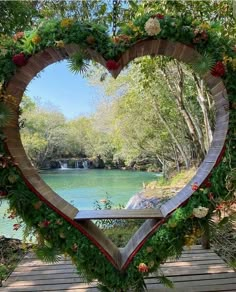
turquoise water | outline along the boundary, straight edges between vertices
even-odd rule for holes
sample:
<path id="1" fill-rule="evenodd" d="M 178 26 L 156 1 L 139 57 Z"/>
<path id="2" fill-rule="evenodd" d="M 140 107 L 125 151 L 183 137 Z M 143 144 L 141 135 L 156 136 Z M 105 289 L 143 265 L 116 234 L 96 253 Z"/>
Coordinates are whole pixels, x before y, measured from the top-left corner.
<path id="1" fill-rule="evenodd" d="M 125 205 L 134 194 L 141 190 L 143 184 L 157 179 L 157 175 L 153 173 L 116 170 L 91 170 L 69 169 L 61 170 L 49 171 L 41 172 L 41 176 L 50 187 L 60 195 L 79 209 L 93 209 L 94 200 L 100 200 L 108 196 L 115 205 L 121 204 Z M 3 200 L 0 209 L 0 234 L 9 237 L 22 238 L 21 230 L 13 231 L 13 225 L 16 221 L 6 218 L 8 217 L 3 218 L 4 215 L 8 207 L 6 200 Z"/>

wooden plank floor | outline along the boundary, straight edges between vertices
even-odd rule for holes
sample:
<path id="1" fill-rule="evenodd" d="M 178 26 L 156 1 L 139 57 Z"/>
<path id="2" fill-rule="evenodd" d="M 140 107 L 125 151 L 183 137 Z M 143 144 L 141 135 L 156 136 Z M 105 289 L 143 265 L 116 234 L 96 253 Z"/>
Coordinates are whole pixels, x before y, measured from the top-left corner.
<path id="1" fill-rule="evenodd" d="M 212 250 L 204 250 L 199 246 L 195 246 L 190 250 L 185 250 L 179 260 L 165 263 L 162 267 L 162 272 L 174 282 L 175 288 L 173 289 L 164 288 L 157 280 L 154 276 L 149 276 L 146 280 L 147 287 L 149 292 L 159 291 L 164 292 L 176 291 L 180 292 L 203 291 L 236 291 L 236 274 L 232 269 L 227 267 L 224 261 L 217 256 Z M 95 282 L 88 284 L 84 283 L 82 278 L 77 274 L 69 259 L 63 259 L 56 264 L 46 264 L 35 258 L 34 254 L 28 254 L 20 263 L 8 279 L 3 283 L 4 287 L 0 288 L 0 292 L 39 291 L 56 291 L 61 292 L 65 291 L 92 292 L 99 292 L 96 287 L 97 283 Z"/>

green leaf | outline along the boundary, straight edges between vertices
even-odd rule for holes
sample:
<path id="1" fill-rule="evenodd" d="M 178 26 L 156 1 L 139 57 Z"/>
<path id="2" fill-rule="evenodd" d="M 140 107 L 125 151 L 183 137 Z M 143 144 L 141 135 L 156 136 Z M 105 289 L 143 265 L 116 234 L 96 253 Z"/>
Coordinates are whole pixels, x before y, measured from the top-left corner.
<path id="1" fill-rule="evenodd" d="M 0 103 L 0 127 L 4 127 L 8 125 L 11 121 L 14 115 L 13 110 L 6 105 L 5 103 L 1 102 Z"/>
<path id="2" fill-rule="evenodd" d="M 43 247 L 38 247 L 35 251 L 37 257 L 41 260 L 47 263 L 52 263 L 59 262 L 61 258 L 59 250 L 54 247 L 51 248 L 47 246 L 41 246 Z"/>
<path id="3" fill-rule="evenodd" d="M 210 55 L 206 53 L 201 57 L 201 58 L 195 61 L 191 64 L 193 70 L 200 75 L 203 75 L 208 71 L 212 69 L 215 63 L 215 59 Z"/>

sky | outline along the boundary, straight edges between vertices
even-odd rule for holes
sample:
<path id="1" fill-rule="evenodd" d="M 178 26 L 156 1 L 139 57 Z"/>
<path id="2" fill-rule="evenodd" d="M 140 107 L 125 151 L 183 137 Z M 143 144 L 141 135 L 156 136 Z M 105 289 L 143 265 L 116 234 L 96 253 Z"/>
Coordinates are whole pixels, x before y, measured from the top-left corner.
<path id="1" fill-rule="evenodd" d="M 44 71 L 40 72 L 39 76 L 33 79 L 28 86 L 25 94 L 32 98 L 40 98 L 43 104 L 46 103 L 50 103 L 57 107 L 65 116 L 68 119 L 72 119 L 78 116 L 87 115 L 95 111 L 96 105 L 98 101 L 101 96 L 101 93 L 98 88 L 90 85 L 86 79 L 79 74 L 72 74 L 68 68 L 67 61 L 61 61 L 53 64 L 45 68 Z"/>

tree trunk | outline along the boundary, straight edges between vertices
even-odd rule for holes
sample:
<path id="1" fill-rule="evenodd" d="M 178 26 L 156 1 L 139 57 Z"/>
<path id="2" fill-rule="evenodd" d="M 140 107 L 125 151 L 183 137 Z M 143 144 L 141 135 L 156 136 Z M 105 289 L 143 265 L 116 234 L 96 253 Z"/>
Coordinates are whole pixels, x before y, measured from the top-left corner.
<path id="1" fill-rule="evenodd" d="M 197 98 L 199 104 L 201 108 L 203 114 L 205 130 L 206 131 L 205 144 L 206 150 L 208 150 L 212 141 L 213 137 L 212 130 L 210 124 L 210 120 L 208 114 L 207 105 L 208 101 L 205 97 L 204 95 L 203 80 L 201 80 L 197 77 L 195 73 L 193 73 L 193 76 L 197 90 L 198 93 Z"/>
<path id="2" fill-rule="evenodd" d="M 165 119 L 162 115 L 160 111 L 156 102 L 157 101 L 153 99 L 153 105 L 155 109 L 155 113 L 157 116 L 159 118 L 166 128 L 172 139 L 176 145 L 178 149 L 180 152 L 185 164 L 187 170 L 190 166 L 190 164 L 187 156 L 182 146 L 178 140 L 175 136 L 173 132 L 169 126 Z"/>
<path id="3" fill-rule="evenodd" d="M 194 148 L 196 152 L 196 157 L 200 157 L 201 160 L 205 155 L 205 147 L 200 143 L 201 137 L 199 137 L 199 133 L 197 131 L 193 122 L 193 119 L 191 115 L 187 110 L 184 104 L 183 98 L 184 78 L 184 74 L 179 62 L 176 61 L 176 65 L 178 73 L 178 82 L 174 78 L 174 75 L 173 77 L 170 81 L 170 76 L 171 74 L 169 69 L 169 75 L 167 72 L 166 68 L 162 69 L 161 70 L 169 88 L 170 92 L 172 93 L 173 97 L 178 109 L 180 112 L 188 128 L 193 144 Z M 174 79 L 174 83 L 173 84 L 173 79 Z"/>

